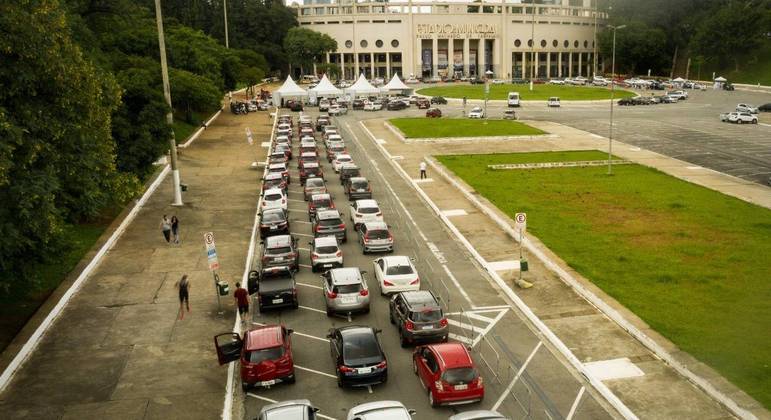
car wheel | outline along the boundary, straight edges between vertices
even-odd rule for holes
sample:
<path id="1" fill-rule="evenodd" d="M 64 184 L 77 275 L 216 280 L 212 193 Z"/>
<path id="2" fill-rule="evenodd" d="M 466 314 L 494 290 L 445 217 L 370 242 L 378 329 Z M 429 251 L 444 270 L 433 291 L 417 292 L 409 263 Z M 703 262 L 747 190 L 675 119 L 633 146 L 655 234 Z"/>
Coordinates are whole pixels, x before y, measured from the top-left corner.
<path id="1" fill-rule="evenodd" d="M 737 120 L 737 124 L 742 124 L 742 120 Z"/>
<path id="2" fill-rule="evenodd" d="M 418 370 L 417 363 L 414 357 L 412 359 L 412 363 L 413 373 L 416 375 L 418 375 Z"/>
<path id="3" fill-rule="evenodd" d="M 408 347 L 409 343 L 408 341 L 400 329 L 400 345 L 403 349 L 404 348 Z"/>
<path id="4" fill-rule="evenodd" d="M 433 407 L 438 407 L 439 405 L 434 398 L 433 394 L 429 388 L 428 395 L 429 393 L 429 402 L 432 408 Z"/>
<path id="5" fill-rule="evenodd" d="M 292 373 L 292 375 L 287 378 L 285 382 L 289 384 L 294 384 L 296 382 L 296 378 L 294 373 Z"/>
<path id="6" fill-rule="evenodd" d="M 300 302 L 297 301 L 293 302 L 293 307 L 294 309 L 298 309 L 299 307 L 299 303 Z"/>
<path id="7" fill-rule="evenodd" d="M 396 324 L 395 320 L 391 311 L 389 311 L 389 319 L 390 323 L 395 325 Z M 382 290 L 381 288 L 381 295 L 383 295 Z"/>
<path id="8" fill-rule="evenodd" d="M 343 388 L 344 386 L 340 373 L 338 371 L 337 376 L 337 383 L 338 387 Z"/>
<path id="9" fill-rule="evenodd" d="M 334 311 L 328 307 L 326 309 L 326 314 L 329 318 L 330 317 L 334 316 Z"/>
<path id="10" fill-rule="evenodd" d="M 758 120 L 753 120 L 752 122 L 753 124 L 757 124 L 758 122 Z"/>
<path id="11" fill-rule="evenodd" d="M 248 383 L 244 382 L 242 382 L 242 388 L 243 392 L 247 392 L 248 391 L 250 387 Z"/>

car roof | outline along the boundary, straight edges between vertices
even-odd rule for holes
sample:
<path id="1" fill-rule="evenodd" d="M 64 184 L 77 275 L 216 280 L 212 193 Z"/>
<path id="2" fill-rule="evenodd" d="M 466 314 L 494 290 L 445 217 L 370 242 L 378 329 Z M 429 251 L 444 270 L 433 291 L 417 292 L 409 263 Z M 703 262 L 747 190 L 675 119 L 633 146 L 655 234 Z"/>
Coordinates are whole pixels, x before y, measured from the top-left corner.
<path id="1" fill-rule="evenodd" d="M 316 218 L 319 220 L 340 219 L 341 217 L 339 213 L 336 209 L 329 209 L 331 210 L 326 210 L 318 212 Z"/>
<path id="2" fill-rule="evenodd" d="M 331 197 L 329 193 L 321 193 L 319 194 L 313 194 L 311 197 L 311 201 L 321 200 L 330 199 L 331 201 Z"/>
<path id="3" fill-rule="evenodd" d="M 332 236 L 322 236 L 314 239 L 314 246 L 318 247 L 321 246 L 329 246 L 333 245 L 338 246 L 338 243 L 336 237 Z"/>
<path id="4" fill-rule="evenodd" d="M 347 163 L 343 163 L 341 167 L 343 169 L 359 169 L 359 168 L 355 163 L 351 162 Z"/>
<path id="5" fill-rule="evenodd" d="M 368 180 L 364 177 L 356 176 L 358 177 L 352 177 L 348 179 L 352 182 L 368 182 Z"/>
<path id="6" fill-rule="evenodd" d="M 292 242 L 292 239 L 290 235 L 277 235 L 275 236 L 271 236 L 266 238 L 265 243 L 265 248 L 270 248 L 283 247 L 290 246 Z"/>
<path id="7" fill-rule="evenodd" d="M 437 354 L 439 364 L 446 369 L 466 367 L 469 367 L 473 366 L 473 362 L 467 349 L 462 343 L 454 342 L 449 342 L 447 343 L 434 344 L 428 346 Z"/>
<path id="8" fill-rule="evenodd" d="M 360 200 L 356 200 L 355 202 L 357 207 L 360 208 L 365 207 L 363 208 L 379 207 L 375 199 L 362 199 Z"/>
<path id="9" fill-rule="evenodd" d="M 390 256 L 385 256 L 380 258 L 386 263 L 387 266 L 408 265 L 411 265 L 411 261 L 409 257 L 401 255 L 392 255 Z"/>
<path id="10" fill-rule="evenodd" d="M 341 285 L 353 284 L 357 284 L 362 283 L 362 279 L 360 271 L 357 267 L 347 267 L 343 268 L 338 268 L 329 270 L 329 272 L 334 284 Z"/>
<path id="11" fill-rule="evenodd" d="M 286 163 L 272 163 L 274 164 L 269 164 L 269 168 L 286 168 Z"/>
<path id="12" fill-rule="evenodd" d="M 435 297 L 430 291 L 426 290 L 417 290 L 413 291 L 400 292 L 404 298 L 412 307 L 417 309 L 419 308 L 438 307 L 438 303 Z"/>
<path id="13" fill-rule="evenodd" d="M 504 420 L 508 418 L 501 414 L 494 411 L 486 410 L 471 410 L 453 415 L 449 420 Z"/>
<path id="14" fill-rule="evenodd" d="M 268 325 L 270 326 L 257 327 L 246 332 L 245 343 L 245 349 L 249 351 L 279 346 L 283 344 L 283 338 L 282 327 L 278 325 Z"/>
<path id="15" fill-rule="evenodd" d="M 261 415 L 270 420 L 289 419 L 307 419 L 306 415 L 308 410 L 307 407 L 313 407 L 310 401 L 306 399 L 298 399 L 279 402 L 263 406 L 260 411 Z"/>
<path id="16" fill-rule="evenodd" d="M 272 194 L 279 194 L 283 195 L 283 190 L 279 188 L 270 188 L 265 191 L 265 195 Z"/>
<path id="17" fill-rule="evenodd" d="M 401 402 L 395 401 L 377 401 L 358 405 L 350 409 L 349 413 L 349 417 L 356 419 L 369 420 L 407 420 L 411 418 L 407 409 Z"/>
<path id="18" fill-rule="evenodd" d="M 261 211 L 261 214 L 275 213 L 279 213 L 284 214 L 284 213 L 283 209 L 273 207 L 275 208 L 271 208 L 267 209 Z"/>
<path id="19" fill-rule="evenodd" d="M 364 226 L 367 231 L 376 230 L 388 230 L 388 227 L 386 223 L 382 221 L 368 221 L 363 223 Z"/>
<path id="20" fill-rule="evenodd" d="M 314 168 L 319 167 L 319 166 L 318 162 L 306 162 L 308 163 L 304 163 L 303 167 L 306 168 Z"/>
<path id="21" fill-rule="evenodd" d="M 338 155 L 337 153 L 336 159 L 340 160 L 339 159 L 347 157 L 347 158 L 352 159 L 352 158 L 349 154 L 345 153 L 339 153 Z"/>
<path id="22" fill-rule="evenodd" d="M 343 337 L 351 335 L 357 335 L 361 334 L 374 335 L 374 329 L 368 326 L 354 325 L 351 326 L 347 326 L 341 327 L 337 329 Z"/>
<path id="23" fill-rule="evenodd" d="M 277 172 L 270 172 L 265 176 L 265 180 L 279 179 L 283 179 L 283 175 L 281 173 Z"/>

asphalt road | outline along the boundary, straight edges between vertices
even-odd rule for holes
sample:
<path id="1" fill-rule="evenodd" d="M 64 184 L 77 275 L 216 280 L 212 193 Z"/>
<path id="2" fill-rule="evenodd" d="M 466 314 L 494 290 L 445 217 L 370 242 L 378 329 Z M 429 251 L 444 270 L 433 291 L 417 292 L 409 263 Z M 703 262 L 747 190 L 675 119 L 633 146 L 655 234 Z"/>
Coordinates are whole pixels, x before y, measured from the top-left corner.
<path id="1" fill-rule="evenodd" d="M 292 338 L 297 381 L 294 385 L 276 385 L 269 389 L 251 389 L 244 398 L 245 419 L 255 418 L 262 406 L 271 402 L 297 398 L 309 398 L 319 409 L 324 418 L 345 418 L 348 409 L 360 403 L 382 400 L 397 400 L 418 412 L 418 419 L 444 419 L 460 411 L 495 408 L 513 418 L 565 418 L 575 403 L 575 418 L 601 419 L 614 417 L 589 389 L 581 397 L 579 392 L 586 384 L 549 349 L 501 296 L 431 212 L 384 160 L 367 137 L 359 131 L 355 115 L 338 119 L 347 147 L 373 186 L 373 198 L 378 201 L 395 238 L 395 255 L 407 255 L 415 258 L 422 285 L 440 295 L 451 325 L 452 338 L 468 345 L 485 381 L 486 396 L 484 401 L 477 404 L 431 409 L 425 391 L 412 371 L 411 360 L 412 348 L 400 348 L 397 330 L 388 321 L 388 300 L 377 293 L 371 295 L 371 313 L 362 315 L 327 317 L 318 274 L 310 272 L 308 243 L 312 238 L 307 212 L 307 203 L 303 200 L 295 160 L 290 161 L 289 211 L 292 234 L 298 237 L 301 250 L 301 267 L 296 277 L 299 287 L 300 308 L 250 314 L 253 325 L 281 323 L 296 331 Z M 341 389 L 336 385 L 335 370 L 325 336 L 331 327 L 356 324 L 382 328 L 381 341 L 388 360 L 389 378 L 386 384 L 360 389 Z M 371 290 L 377 290 L 371 263 L 377 255 L 362 255 L 349 219 L 348 201 L 331 166 L 323 159 L 323 170 L 330 190 L 347 223 L 348 242 L 342 246 L 346 266 L 369 271 L 365 276 Z M 324 151 L 323 143 L 318 140 L 320 151 Z"/>

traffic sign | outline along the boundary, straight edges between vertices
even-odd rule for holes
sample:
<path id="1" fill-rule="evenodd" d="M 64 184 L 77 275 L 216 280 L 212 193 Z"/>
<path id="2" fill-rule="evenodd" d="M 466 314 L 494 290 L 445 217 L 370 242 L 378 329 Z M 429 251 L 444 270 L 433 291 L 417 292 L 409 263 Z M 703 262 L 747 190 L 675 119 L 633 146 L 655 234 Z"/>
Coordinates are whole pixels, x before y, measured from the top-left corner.
<path id="1" fill-rule="evenodd" d="M 515 223 L 517 228 L 521 231 L 525 231 L 526 229 L 526 224 L 527 218 L 526 213 L 516 213 L 515 216 Z"/>
<path id="2" fill-rule="evenodd" d="M 220 268 L 216 251 L 213 234 L 212 232 L 208 232 L 204 234 L 204 240 L 206 248 L 207 254 L 207 258 L 210 271 L 214 271 Z"/>

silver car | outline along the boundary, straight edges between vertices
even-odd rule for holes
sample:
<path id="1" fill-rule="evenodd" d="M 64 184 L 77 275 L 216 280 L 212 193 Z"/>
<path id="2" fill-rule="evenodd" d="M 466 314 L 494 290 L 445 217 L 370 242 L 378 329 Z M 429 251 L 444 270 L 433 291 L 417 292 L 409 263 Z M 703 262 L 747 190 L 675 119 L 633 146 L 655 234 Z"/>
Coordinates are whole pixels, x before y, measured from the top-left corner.
<path id="1" fill-rule="evenodd" d="M 408 420 L 412 419 L 412 415 L 416 414 L 415 410 L 408 410 L 401 402 L 395 401 L 378 401 L 358 405 L 350 409 L 346 419 L 351 420 L 357 419 L 364 420 Z"/>
<path id="2" fill-rule="evenodd" d="M 329 236 L 315 238 L 313 241 L 309 242 L 310 248 L 311 267 L 313 272 L 322 271 L 337 267 L 343 267 L 343 254 L 335 237 Z"/>
<path id="3" fill-rule="evenodd" d="M 314 420 L 317 418 L 316 413 L 319 409 L 314 407 L 310 401 L 306 399 L 299 399 L 297 400 L 289 400 L 266 405 L 261 408 L 259 416 L 256 420 Z"/>
<path id="4" fill-rule="evenodd" d="M 499 413 L 494 411 L 484 410 L 473 410 L 456 414 L 450 417 L 448 420 L 506 420 L 509 418 Z"/>
<path id="5" fill-rule="evenodd" d="M 319 178 L 309 178 L 305 181 L 304 192 L 304 197 L 305 201 L 309 201 L 310 197 L 316 194 L 321 194 L 328 193 L 326 185 L 323 179 Z"/>
<path id="6" fill-rule="evenodd" d="M 337 313 L 342 313 L 361 312 L 368 313 L 370 308 L 369 290 L 366 283 L 362 276 L 362 271 L 355 267 L 331 269 L 321 276 L 323 280 L 323 291 L 325 300 L 327 316 L 331 316 Z"/>
<path id="7" fill-rule="evenodd" d="M 371 252 L 394 252 L 394 240 L 387 224 L 381 221 L 368 221 L 360 224 L 357 230 L 360 245 L 364 254 Z"/>

